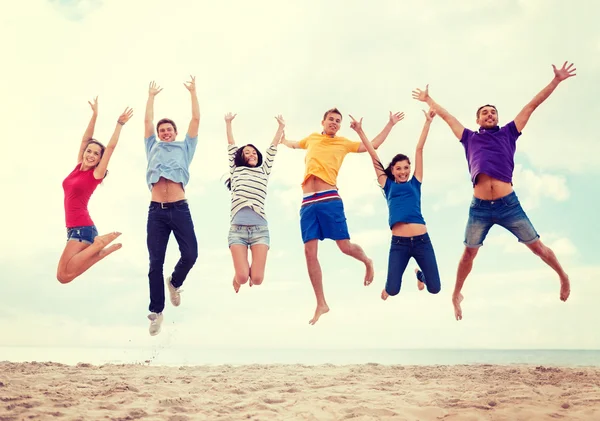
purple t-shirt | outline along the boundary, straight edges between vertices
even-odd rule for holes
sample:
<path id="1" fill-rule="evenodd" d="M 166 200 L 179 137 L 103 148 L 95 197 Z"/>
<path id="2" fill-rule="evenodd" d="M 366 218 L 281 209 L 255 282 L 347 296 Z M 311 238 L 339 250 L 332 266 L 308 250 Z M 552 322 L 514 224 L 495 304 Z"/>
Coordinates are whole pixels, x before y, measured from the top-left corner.
<path id="1" fill-rule="evenodd" d="M 497 126 L 491 129 L 486 129 L 480 128 L 477 133 L 465 128 L 460 141 L 464 146 L 473 185 L 475 185 L 477 176 L 482 173 L 504 182 L 508 182 L 512 184 L 512 178 L 514 167 L 514 157 L 516 149 L 516 140 L 521 134 L 517 129 L 514 120 L 501 128 Z"/>

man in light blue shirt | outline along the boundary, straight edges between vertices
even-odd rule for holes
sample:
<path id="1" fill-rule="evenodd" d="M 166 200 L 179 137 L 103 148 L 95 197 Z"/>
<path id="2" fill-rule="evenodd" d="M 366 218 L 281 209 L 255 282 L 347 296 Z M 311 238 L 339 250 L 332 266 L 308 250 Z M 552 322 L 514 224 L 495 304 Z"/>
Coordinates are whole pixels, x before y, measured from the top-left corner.
<path id="1" fill-rule="evenodd" d="M 162 90 L 153 80 L 150 84 L 145 117 L 145 147 L 148 162 L 146 180 L 151 193 L 151 201 L 148 214 L 147 229 L 147 244 L 150 262 L 149 275 L 150 301 L 148 318 L 151 321 L 149 331 L 152 337 L 160 332 L 165 302 L 165 282 L 169 291 L 171 304 L 178 307 L 181 301 L 180 288 L 198 257 L 198 247 L 190 211 L 185 195 L 185 187 L 189 180 L 189 167 L 196 149 L 200 116 L 199 105 L 196 92 L 195 79 L 192 75 L 191 80 L 184 84 L 191 94 L 192 116 L 184 141 L 176 141 L 177 127 L 174 121 L 166 118 L 160 119 L 156 126 L 156 136 L 153 123 L 154 109 L 154 97 Z M 179 246 L 181 256 L 171 276 L 164 279 L 163 268 L 168 241 L 172 231 Z"/>

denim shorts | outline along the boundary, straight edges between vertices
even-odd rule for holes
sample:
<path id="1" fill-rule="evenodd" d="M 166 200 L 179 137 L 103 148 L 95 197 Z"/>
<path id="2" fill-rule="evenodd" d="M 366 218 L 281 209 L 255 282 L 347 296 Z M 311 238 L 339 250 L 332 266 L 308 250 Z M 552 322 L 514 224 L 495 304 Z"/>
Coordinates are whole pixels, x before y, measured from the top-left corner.
<path id="1" fill-rule="evenodd" d="M 464 242 L 465 246 L 473 248 L 481 247 L 490 229 L 493 225 L 497 224 L 505 228 L 518 238 L 519 242 L 526 244 L 530 244 L 538 240 L 539 236 L 520 204 L 516 194 L 514 191 L 508 195 L 498 199 L 492 200 L 484 200 L 473 197 L 469 211 L 469 217 L 465 232 L 465 238 Z"/>
<path id="2" fill-rule="evenodd" d="M 93 225 L 91 226 L 81 226 L 77 227 L 67 228 L 67 241 L 72 241 L 70 240 L 82 242 L 89 244 L 92 244 L 96 236 L 98 236 L 98 232 L 95 226 Z"/>
<path id="3" fill-rule="evenodd" d="M 228 240 L 229 247 L 235 244 L 242 245 L 249 247 L 260 244 L 270 247 L 270 240 L 268 226 L 248 225 L 238 225 L 232 224 L 229 231 Z"/>
<path id="4" fill-rule="evenodd" d="M 342 200 L 338 198 L 334 200 L 316 202 L 302 205 L 300 212 L 300 220 L 302 239 L 304 243 L 316 239 L 322 240 L 326 239 L 339 240 L 345 240 L 350 238 Z"/>

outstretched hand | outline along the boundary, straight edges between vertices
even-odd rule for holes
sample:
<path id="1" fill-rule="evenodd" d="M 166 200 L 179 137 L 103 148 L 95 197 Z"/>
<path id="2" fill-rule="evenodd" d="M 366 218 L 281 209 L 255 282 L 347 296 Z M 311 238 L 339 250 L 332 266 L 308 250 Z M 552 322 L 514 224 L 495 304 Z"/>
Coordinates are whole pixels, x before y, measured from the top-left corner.
<path id="1" fill-rule="evenodd" d="M 129 121 L 129 120 L 133 115 L 133 109 L 126 107 L 126 108 L 123 113 L 119 116 L 118 121 L 119 124 L 123 125 Z"/>
<path id="2" fill-rule="evenodd" d="M 224 118 L 227 123 L 231 122 L 236 116 L 238 114 L 232 114 L 231 112 L 227 112 L 229 113 L 225 114 Z"/>
<path id="3" fill-rule="evenodd" d="M 573 76 L 576 76 L 576 68 L 572 67 L 575 65 L 571 62 L 567 67 L 567 62 L 566 60 L 563 64 L 562 68 L 558 69 L 557 69 L 555 65 L 552 65 L 555 76 L 556 79 L 560 82 Z"/>
<path id="4" fill-rule="evenodd" d="M 163 89 L 159 86 L 153 81 L 151 81 L 149 85 L 149 96 L 155 97 L 159 92 L 163 91 L 161 90 Z"/>
<path id="5" fill-rule="evenodd" d="M 92 109 L 93 113 L 96 114 L 98 113 L 98 101 L 97 103 L 98 96 L 96 96 L 93 100 L 93 102 L 88 101 L 88 103 Z"/>
<path id="6" fill-rule="evenodd" d="M 390 110 L 389 120 L 392 125 L 394 125 L 400 121 L 404 118 L 404 114 L 403 112 L 399 112 L 392 114 L 392 112 Z"/>
<path id="7" fill-rule="evenodd" d="M 184 86 L 192 93 L 195 93 L 196 89 L 195 81 L 195 77 L 191 75 L 190 76 L 191 80 L 186 82 L 184 82 Z"/>
<path id="8" fill-rule="evenodd" d="M 349 115 L 352 120 L 350 124 L 350 128 L 356 131 L 357 133 L 361 131 L 362 129 L 362 120 L 363 118 L 361 116 L 360 120 L 356 120 L 352 115 Z"/>
<path id="9" fill-rule="evenodd" d="M 412 98 L 422 102 L 426 102 L 429 98 L 428 87 L 428 83 L 425 90 L 421 90 L 420 88 L 416 88 L 416 89 L 412 91 Z"/>
<path id="10" fill-rule="evenodd" d="M 278 115 L 274 117 L 277 121 L 280 127 L 285 127 L 285 120 L 283 118 L 281 114 Z"/>
<path id="11" fill-rule="evenodd" d="M 425 115 L 426 121 L 431 122 L 436 115 L 436 111 L 434 109 L 430 108 L 428 111 L 422 110 Z"/>

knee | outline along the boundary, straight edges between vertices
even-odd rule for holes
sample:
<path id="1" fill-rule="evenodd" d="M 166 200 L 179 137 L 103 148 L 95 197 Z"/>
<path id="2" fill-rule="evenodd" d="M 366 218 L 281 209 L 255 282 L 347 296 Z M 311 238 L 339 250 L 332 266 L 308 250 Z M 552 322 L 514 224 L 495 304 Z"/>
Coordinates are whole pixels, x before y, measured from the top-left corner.
<path id="1" fill-rule="evenodd" d="M 196 261 L 198 257 L 198 251 L 196 250 L 191 250 L 184 253 L 182 255 L 182 259 L 187 262 L 191 264 L 194 264 Z"/>
<path id="2" fill-rule="evenodd" d="M 317 249 L 313 247 L 311 247 L 305 246 L 304 253 L 305 253 L 305 257 L 307 261 L 313 261 L 317 260 Z"/>
<path id="3" fill-rule="evenodd" d="M 250 278 L 253 285 L 261 285 L 264 279 L 264 276 L 262 275 L 252 275 L 251 278 Z"/>
<path id="4" fill-rule="evenodd" d="M 351 243 L 347 240 L 344 240 L 340 241 L 336 241 L 337 245 L 342 253 L 347 254 L 347 255 L 351 253 L 352 247 Z"/>
<path id="5" fill-rule="evenodd" d="M 59 283 L 64 284 L 70 283 L 73 279 L 73 277 L 71 276 L 65 276 L 67 275 L 61 272 L 58 272 L 57 275 L 57 281 L 58 279 Z"/>
<path id="6" fill-rule="evenodd" d="M 438 294 L 441 290 L 441 286 L 439 285 L 429 286 L 428 284 L 427 288 L 428 292 L 432 294 Z"/>
<path id="7" fill-rule="evenodd" d="M 466 247 L 463 254 L 461 258 L 461 263 L 468 263 L 472 262 L 475 258 L 478 252 L 478 248 L 476 248 Z"/>
<path id="8" fill-rule="evenodd" d="M 530 250 L 536 255 L 541 257 L 545 255 L 549 249 L 542 244 L 541 241 L 538 241 L 534 243 L 529 245 Z"/>
<path id="9" fill-rule="evenodd" d="M 242 272 L 240 273 L 236 272 L 235 277 L 235 281 L 239 284 L 241 285 L 247 283 L 247 282 L 249 278 L 249 273 L 247 272 Z"/>

